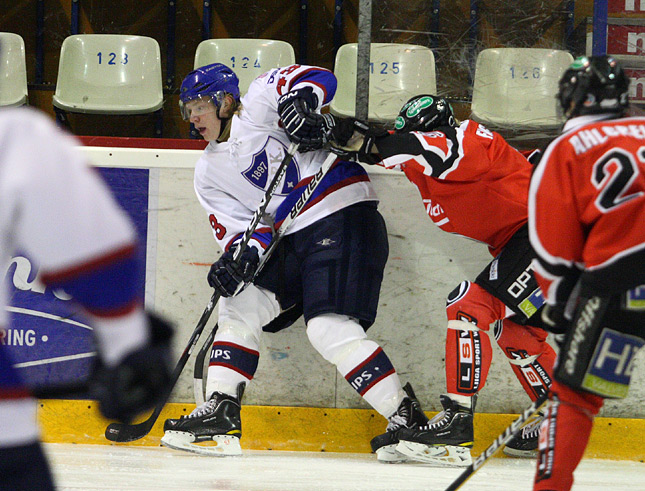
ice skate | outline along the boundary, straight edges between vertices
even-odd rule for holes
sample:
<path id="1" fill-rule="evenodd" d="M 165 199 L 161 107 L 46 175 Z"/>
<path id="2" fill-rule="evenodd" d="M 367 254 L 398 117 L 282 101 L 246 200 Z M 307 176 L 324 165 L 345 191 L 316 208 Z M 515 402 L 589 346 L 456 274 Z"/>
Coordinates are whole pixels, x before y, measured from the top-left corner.
<path id="1" fill-rule="evenodd" d="M 187 451 L 205 455 L 218 456 L 238 456 L 242 454 L 240 443 L 241 433 L 240 403 L 244 390 L 245 384 L 240 383 L 237 390 L 237 397 L 222 393 L 216 392 L 202 405 L 198 407 L 188 416 L 183 416 L 179 419 L 167 419 L 164 424 L 164 435 L 161 440 L 162 445 L 173 449 Z M 203 442 L 214 442 L 214 445 L 195 445 Z"/>
<path id="2" fill-rule="evenodd" d="M 414 428 L 422 425 L 428 422 L 428 419 L 423 412 L 411 386 L 408 382 L 403 388 L 407 395 L 403 400 L 394 414 L 390 417 L 385 433 L 377 436 L 372 439 L 370 443 L 373 451 L 377 454 L 377 460 L 381 462 L 390 463 L 401 463 L 410 459 L 395 450 L 399 440 L 397 436 L 399 430 L 403 428 Z"/>
<path id="3" fill-rule="evenodd" d="M 529 458 L 537 456 L 539 434 L 541 425 L 545 417 L 543 413 L 538 412 L 532 419 L 527 422 L 517 435 L 510 440 L 502 451 L 507 455 L 515 457 L 524 457 Z"/>
<path id="4" fill-rule="evenodd" d="M 474 441 L 473 418 L 476 396 L 472 397 L 471 407 L 462 406 L 447 395 L 441 395 L 440 400 L 444 409 L 426 424 L 417 428 L 401 429 L 398 433 L 399 443 L 395 450 L 415 461 L 434 464 L 440 466 L 469 466 L 472 462 L 470 451 Z"/>

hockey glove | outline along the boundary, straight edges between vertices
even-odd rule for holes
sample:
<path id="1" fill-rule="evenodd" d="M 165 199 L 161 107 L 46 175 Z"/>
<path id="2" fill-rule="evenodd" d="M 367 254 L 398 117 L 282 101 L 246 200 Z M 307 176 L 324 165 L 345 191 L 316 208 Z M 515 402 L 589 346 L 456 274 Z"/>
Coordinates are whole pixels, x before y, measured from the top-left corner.
<path id="1" fill-rule="evenodd" d="M 99 360 L 94 368 L 90 386 L 90 395 L 98 401 L 100 412 L 107 418 L 129 423 L 139 414 L 156 406 L 165 396 L 171 385 L 171 356 L 170 343 L 173 333 L 172 327 L 164 320 L 152 314 L 148 314 L 150 334 L 150 344 L 129 354 L 116 366 L 108 368 Z"/>
<path id="2" fill-rule="evenodd" d="M 208 277 L 208 283 L 213 288 L 223 297 L 232 297 L 236 292 L 240 283 L 246 283 L 251 281 L 259 264 L 259 256 L 256 247 L 248 247 L 243 251 L 238 263 L 233 260 L 235 247 L 232 247 L 222 255 L 219 260 L 212 265 Z"/>
<path id="3" fill-rule="evenodd" d="M 378 138 L 385 137 L 390 134 L 386 130 L 352 118 L 347 119 L 338 120 L 331 132 L 331 140 L 332 150 L 341 157 L 350 160 L 358 161 L 367 164 L 371 165 L 379 163 L 381 159 L 377 154 L 372 152 L 377 150 L 374 146 Z"/>
<path id="4" fill-rule="evenodd" d="M 278 111 L 285 131 L 291 142 L 299 144 L 299 151 L 303 152 L 315 150 L 322 148 L 329 138 L 331 130 L 335 125 L 335 118 L 329 114 L 322 114 L 315 112 L 318 102 L 317 97 L 310 86 L 290 91 L 278 100 Z"/>
<path id="5" fill-rule="evenodd" d="M 545 330 L 546 330 L 554 334 L 563 334 L 568 330 L 571 324 L 571 319 L 568 319 L 565 315 L 566 304 L 557 304 L 553 305 L 545 304 L 542 310 L 541 316 Z"/>

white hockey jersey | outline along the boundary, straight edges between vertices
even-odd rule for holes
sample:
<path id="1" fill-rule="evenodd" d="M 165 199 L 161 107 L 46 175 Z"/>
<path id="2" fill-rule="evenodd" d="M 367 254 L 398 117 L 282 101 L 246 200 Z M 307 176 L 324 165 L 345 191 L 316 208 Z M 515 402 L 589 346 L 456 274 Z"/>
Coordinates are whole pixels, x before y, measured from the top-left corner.
<path id="1" fill-rule="evenodd" d="M 135 231 L 129 220 L 113 199 L 107 186 L 84 161 L 81 154 L 73 149 L 75 142 L 55 126 L 47 117 L 27 108 L 0 109 L 0 253 L 3 271 L 7 271 L 9 260 L 19 250 L 38 263 L 40 277 L 44 283 L 72 294 L 91 316 L 104 361 L 115 363 L 134 346 L 143 344 L 149 337 L 142 299 L 136 291 L 137 256 Z M 36 403 L 11 366 L 6 347 L 0 342 L 0 447 L 29 443 L 36 438 L 35 412 Z M 8 300 L 7 284 L 4 280 L 0 286 L 0 328 L 6 328 L 8 320 L 4 307 Z"/>
<path id="2" fill-rule="evenodd" d="M 194 185 L 198 199 L 207 212 L 209 221 L 218 244 L 225 250 L 242 236 L 286 153 L 290 141 L 282 128 L 277 110 L 279 98 L 290 90 L 305 86 L 311 86 L 319 101 L 318 110 L 332 100 L 336 87 L 336 79 L 330 71 L 312 66 L 292 65 L 288 67 L 270 70 L 252 82 L 247 93 L 242 99 L 242 109 L 233 117 L 230 138 L 226 143 L 211 142 L 196 165 Z M 295 220 L 289 234 L 298 231 L 324 217 L 353 204 L 364 201 L 378 201 L 366 171 L 358 163 L 337 161 L 320 185 L 299 217 Z M 267 208 L 268 217 L 264 218 L 250 242 L 261 250 L 270 242 L 272 225 L 278 226 L 296 201 L 305 185 L 320 168 L 329 152 L 320 150 L 306 153 L 297 153 L 289 166 L 285 177 Z"/>

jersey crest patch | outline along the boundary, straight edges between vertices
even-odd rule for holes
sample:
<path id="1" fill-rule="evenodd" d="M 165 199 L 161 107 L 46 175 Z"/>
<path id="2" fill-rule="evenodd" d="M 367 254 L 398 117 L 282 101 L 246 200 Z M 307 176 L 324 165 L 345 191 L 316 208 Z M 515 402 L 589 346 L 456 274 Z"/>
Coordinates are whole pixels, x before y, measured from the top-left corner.
<path id="1" fill-rule="evenodd" d="M 266 143 L 261 150 L 254 155 L 251 160 L 251 165 L 241 173 L 251 184 L 260 189 L 265 190 L 268 184 L 277 171 L 286 154 L 287 148 L 278 140 L 273 137 L 269 136 Z M 281 188 L 277 193 L 279 195 L 287 195 L 292 191 L 300 180 L 300 174 L 298 165 L 295 156 L 289 165 Z"/>

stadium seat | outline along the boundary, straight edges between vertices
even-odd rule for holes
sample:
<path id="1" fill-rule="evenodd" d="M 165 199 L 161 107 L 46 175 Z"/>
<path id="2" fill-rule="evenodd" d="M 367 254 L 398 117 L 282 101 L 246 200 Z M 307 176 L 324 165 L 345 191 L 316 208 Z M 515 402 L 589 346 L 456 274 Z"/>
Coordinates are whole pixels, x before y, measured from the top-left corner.
<path id="1" fill-rule="evenodd" d="M 480 51 L 476 63 L 471 111 L 473 119 L 493 127 L 523 129 L 545 129 L 558 127 L 562 122 L 556 111 L 556 103 L 555 96 L 558 90 L 558 82 L 563 72 L 573 61 L 573 57 L 568 51 L 532 48 L 495 48 Z"/>
<path id="2" fill-rule="evenodd" d="M 194 68 L 214 63 L 221 63 L 230 67 L 238 76 L 241 94 L 245 94 L 251 82 L 258 76 L 273 68 L 295 64 L 295 55 L 293 47 L 288 43 L 283 41 L 263 39 L 250 39 L 228 38 L 226 39 L 210 39 L 202 41 L 198 46 L 195 55 Z"/>
<path id="3" fill-rule="evenodd" d="M 56 90 L 52 101 L 59 121 L 65 123 L 65 112 L 114 115 L 131 115 L 153 113 L 157 113 L 157 136 L 161 136 L 161 127 L 163 100 L 163 94 L 160 49 L 156 39 L 140 36 L 103 34 L 70 35 L 63 42 L 61 49 Z"/>
<path id="4" fill-rule="evenodd" d="M 25 47 L 23 38 L 17 34 L 5 32 L 0 32 L 0 106 L 17 106 L 26 104 L 28 99 L 28 93 L 25 54 Z"/>
<path id="5" fill-rule="evenodd" d="M 392 123 L 395 119 L 404 103 L 413 96 L 423 93 L 436 94 L 436 84 L 434 53 L 427 47 L 407 44 L 371 43 L 370 56 L 369 99 L 368 120 L 374 122 Z M 338 89 L 330 107 L 330 113 L 342 117 L 355 117 L 357 62 L 357 43 L 351 43 L 340 46 L 335 59 L 334 72 L 338 80 Z"/>

